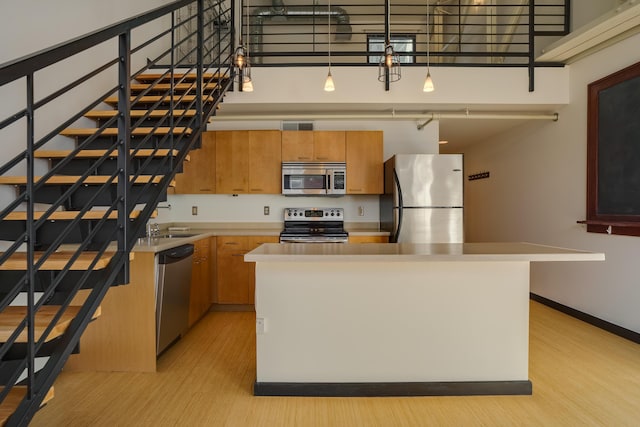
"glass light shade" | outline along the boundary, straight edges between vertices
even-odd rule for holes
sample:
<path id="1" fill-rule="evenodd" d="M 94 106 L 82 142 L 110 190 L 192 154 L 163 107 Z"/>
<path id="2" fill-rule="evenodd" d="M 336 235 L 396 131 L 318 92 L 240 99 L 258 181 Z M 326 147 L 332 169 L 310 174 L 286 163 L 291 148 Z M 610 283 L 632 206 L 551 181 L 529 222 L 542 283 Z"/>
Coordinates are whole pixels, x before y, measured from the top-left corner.
<path id="1" fill-rule="evenodd" d="M 335 87 L 331 71 L 329 71 L 325 81 L 324 87 L 324 91 L 328 92 L 332 92 L 335 91 Z"/>
<path id="2" fill-rule="evenodd" d="M 251 78 L 245 78 L 243 79 L 242 90 L 244 92 L 252 92 L 253 90 L 253 86 Z"/>
<path id="3" fill-rule="evenodd" d="M 435 88 L 434 87 L 433 81 L 429 70 L 425 79 L 423 88 L 423 92 L 433 92 Z"/>
<path id="4" fill-rule="evenodd" d="M 388 53 L 388 54 L 385 55 L 385 64 L 387 68 L 391 68 L 393 64 L 393 55 Z"/>
<path id="5" fill-rule="evenodd" d="M 234 58 L 234 63 L 237 68 L 242 69 L 246 65 L 245 58 L 245 53 L 244 48 L 241 44 L 236 50 Z"/>

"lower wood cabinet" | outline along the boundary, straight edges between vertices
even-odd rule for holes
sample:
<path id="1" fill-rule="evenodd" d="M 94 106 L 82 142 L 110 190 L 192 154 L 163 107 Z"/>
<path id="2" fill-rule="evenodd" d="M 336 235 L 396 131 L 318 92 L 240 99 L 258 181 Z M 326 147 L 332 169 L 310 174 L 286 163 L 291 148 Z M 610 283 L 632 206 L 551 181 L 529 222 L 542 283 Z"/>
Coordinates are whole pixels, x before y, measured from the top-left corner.
<path id="1" fill-rule="evenodd" d="M 198 240 L 194 243 L 194 251 L 192 265 L 192 276 L 190 292 L 189 317 L 189 327 L 196 323 L 209 309 L 211 305 L 212 277 L 212 272 L 215 272 L 215 258 L 211 258 L 211 245 L 215 245 L 215 237 Z"/>
<path id="2" fill-rule="evenodd" d="M 383 236 L 379 235 L 375 236 L 373 235 L 369 236 L 363 235 L 356 236 L 349 236 L 348 241 L 350 243 L 388 243 L 388 236 Z"/>
<path id="3" fill-rule="evenodd" d="M 244 263 L 244 254 L 264 243 L 277 243 L 279 240 L 278 236 L 218 236 L 216 245 L 217 261 L 216 265 L 217 289 L 217 304 L 254 304 L 255 288 L 255 263 Z"/>

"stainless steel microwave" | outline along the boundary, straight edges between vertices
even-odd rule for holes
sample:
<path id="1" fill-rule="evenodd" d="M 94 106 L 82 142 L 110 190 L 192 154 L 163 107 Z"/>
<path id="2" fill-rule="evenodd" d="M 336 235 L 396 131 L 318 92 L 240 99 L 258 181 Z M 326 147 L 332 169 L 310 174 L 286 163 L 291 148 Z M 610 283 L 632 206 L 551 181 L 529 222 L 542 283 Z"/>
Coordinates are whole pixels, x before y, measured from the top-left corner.
<path id="1" fill-rule="evenodd" d="M 346 164 L 339 162 L 328 163 L 290 162 L 282 162 L 282 194 L 291 196 L 310 195 L 319 195 L 338 196 L 346 194 Z"/>

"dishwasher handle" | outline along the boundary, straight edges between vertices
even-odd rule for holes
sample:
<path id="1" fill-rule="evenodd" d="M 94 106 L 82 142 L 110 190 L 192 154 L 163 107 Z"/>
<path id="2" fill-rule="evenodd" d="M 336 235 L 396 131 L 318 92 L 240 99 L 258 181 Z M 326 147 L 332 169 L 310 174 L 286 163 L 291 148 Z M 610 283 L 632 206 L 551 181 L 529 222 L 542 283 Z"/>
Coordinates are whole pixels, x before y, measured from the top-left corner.
<path id="1" fill-rule="evenodd" d="M 193 255 L 194 251 L 194 244 L 185 244 L 180 246 L 179 246 L 159 252 L 158 255 L 158 260 L 159 264 L 171 264 Z"/>

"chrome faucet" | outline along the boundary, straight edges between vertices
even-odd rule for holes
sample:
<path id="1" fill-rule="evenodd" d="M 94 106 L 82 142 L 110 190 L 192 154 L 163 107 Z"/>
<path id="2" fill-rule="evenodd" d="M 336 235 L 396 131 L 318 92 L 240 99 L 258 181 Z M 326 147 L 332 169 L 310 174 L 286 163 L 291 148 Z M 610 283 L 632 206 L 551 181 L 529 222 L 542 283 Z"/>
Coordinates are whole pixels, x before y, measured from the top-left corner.
<path id="1" fill-rule="evenodd" d="M 158 223 L 148 223 L 147 226 L 147 237 L 155 237 L 159 235 L 160 233 L 160 228 Z"/>

